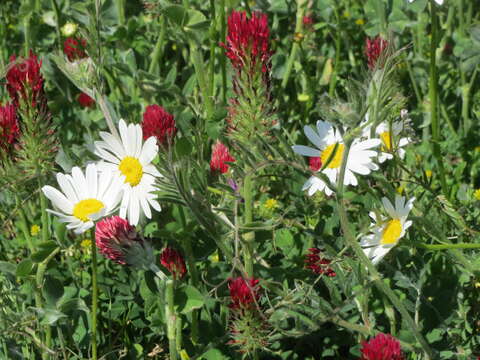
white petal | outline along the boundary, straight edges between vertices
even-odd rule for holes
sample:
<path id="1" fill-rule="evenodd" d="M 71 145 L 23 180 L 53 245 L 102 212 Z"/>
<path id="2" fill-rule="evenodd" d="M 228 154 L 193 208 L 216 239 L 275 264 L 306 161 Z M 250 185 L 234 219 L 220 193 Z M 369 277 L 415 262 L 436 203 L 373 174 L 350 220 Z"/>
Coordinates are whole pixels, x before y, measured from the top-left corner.
<path id="1" fill-rule="evenodd" d="M 140 212 L 139 205 L 138 193 L 136 188 L 135 186 L 132 190 L 129 203 L 128 219 L 130 224 L 134 226 L 138 224 Z"/>
<path id="2" fill-rule="evenodd" d="M 131 187 L 125 187 L 124 189 L 122 201 L 120 206 L 119 215 L 121 217 L 125 219 L 127 218 L 127 212 L 129 204 L 131 189 Z"/>
<path id="3" fill-rule="evenodd" d="M 320 149 L 321 148 L 324 146 L 324 141 L 318 135 L 311 127 L 307 125 L 307 126 L 304 127 L 304 132 L 306 136 L 309 140 L 311 142 L 317 147 Z"/>
<path id="4" fill-rule="evenodd" d="M 57 173 L 56 177 L 59 185 L 62 191 L 66 196 L 68 200 L 69 200 L 73 203 L 75 203 L 79 200 L 76 193 L 66 175 L 65 175 L 61 173 Z"/>
<path id="5" fill-rule="evenodd" d="M 137 125 L 135 129 L 136 143 L 135 148 L 136 146 L 135 157 L 138 158 L 139 158 L 141 154 L 142 146 L 143 135 L 142 128 L 140 125 Z"/>
<path id="6" fill-rule="evenodd" d="M 151 219 L 152 215 L 150 207 L 146 198 L 142 196 L 141 198 L 140 196 L 140 203 L 142 208 L 145 215 L 148 219 Z"/>
<path id="7" fill-rule="evenodd" d="M 383 197 L 382 200 L 383 205 L 385 209 L 391 218 L 393 219 L 397 218 L 397 214 L 390 201 L 385 197 Z"/>
<path id="8" fill-rule="evenodd" d="M 86 170 L 86 176 L 87 188 L 89 193 L 89 197 L 94 198 L 96 198 L 97 194 L 98 178 L 96 166 L 93 164 L 88 164 Z"/>
<path id="9" fill-rule="evenodd" d="M 150 163 L 156 156 L 158 152 L 157 139 L 153 136 L 152 136 L 147 139 L 143 145 L 139 159 L 142 165 L 146 165 Z"/>
<path id="10" fill-rule="evenodd" d="M 320 150 L 305 146 L 301 145 L 295 145 L 291 147 L 295 153 L 305 156 L 314 157 L 319 157 L 321 154 Z"/>
<path id="11" fill-rule="evenodd" d="M 95 148 L 94 153 L 101 158 L 107 161 L 112 163 L 117 164 L 120 162 L 120 158 L 116 157 L 106 150 L 106 149 L 110 150 L 105 142 L 100 141 L 96 141 L 95 144 Z"/>
<path id="12" fill-rule="evenodd" d="M 126 155 L 123 145 L 121 143 L 120 139 L 109 133 L 105 132 L 100 132 L 100 136 L 105 142 L 108 146 L 112 153 L 113 153 L 119 158 L 124 158 Z"/>
<path id="13" fill-rule="evenodd" d="M 72 170 L 72 176 L 74 183 L 74 188 L 76 189 L 78 196 L 79 200 L 87 199 L 88 197 L 88 190 L 86 180 L 83 173 L 79 167 L 73 167 Z"/>
<path id="14" fill-rule="evenodd" d="M 54 206 L 61 210 L 65 213 L 68 214 L 72 214 L 73 210 L 73 203 L 66 198 L 64 194 L 63 194 L 59 191 L 51 186 L 46 185 L 42 189 L 42 190 L 45 195 L 48 199 L 50 199 Z"/>
<path id="15" fill-rule="evenodd" d="M 120 119 L 119 124 L 119 130 L 122 142 L 122 144 L 125 150 L 126 155 L 128 156 L 132 156 L 133 154 L 131 151 L 129 144 L 128 128 L 127 125 L 123 119 Z"/>

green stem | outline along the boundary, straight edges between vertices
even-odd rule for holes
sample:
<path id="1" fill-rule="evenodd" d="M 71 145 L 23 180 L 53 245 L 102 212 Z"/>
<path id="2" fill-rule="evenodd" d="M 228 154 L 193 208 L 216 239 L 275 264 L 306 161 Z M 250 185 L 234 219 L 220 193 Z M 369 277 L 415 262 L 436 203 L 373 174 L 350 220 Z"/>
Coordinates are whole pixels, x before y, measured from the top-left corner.
<path id="1" fill-rule="evenodd" d="M 285 72 L 282 81 L 281 85 L 282 89 L 285 89 L 288 83 L 295 59 L 300 48 L 300 41 L 294 41 L 291 50 L 290 55 L 288 59 Z M 303 19 L 305 11 L 305 6 L 307 2 L 306 0 L 297 0 L 297 9 L 296 18 L 295 35 L 302 34 L 303 28 Z"/>
<path id="2" fill-rule="evenodd" d="M 165 294 L 166 298 L 166 306 L 165 310 L 167 322 L 167 337 L 169 342 L 169 346 L 170 360 L 177 360 L 176 333 L 176 316 L 174 306 L 174 280 L 166 280 L 166 290 Z"/>
<path id="3" fill-rule="evenodd" d="M 337 31 L 335 37 L 335 59 L 333 69 L 333 73 L 330 81 L 329 88 L 329 96 L 331 97 L 335 94 L 335 90 L 338 76 L 340 68 L 340 62 L 341 40 L 341 35 L 339 32 L 339 17 L 337 9 L 336 8 L 334 9 L 337 22 Z"/>
<path id="4" fill-rule="evenodd" d="M 440 130 L 438 116 L 438 84 L 436 60 L 437 34 L 438 28 L 438 19 L 436 13 L 436 5 L 434 0 L 430 0 L 431 10 L 431 21 L 432 29 L 430 49 L 430 69 L 429 90 L 431 118 L 432 143 L 432 151 L 437 163 L 442 190 L 442 191 L 448 200 L 450 198 L 445 177 L 445 171 L 443 163 L 444 160 L 441 155 L 440 144 Z"/>
<path id="5" fill-rule="evenodd" d="M 199 50 L 198 45 L 194 42 L 190 40 L 190 47 L 191 57 L 194 67 L 198 84 L 202 93 L 205 104 L 205 107 L 207 115 L 207 121 L 213 118 L 214 108 L 211 96 L 209 96 L 209 86 L 206 77 L 206 70 L 203 59 Z"/>
<path id="6" fill-rule="evenodd" d="M 186 256 L 188 267 L 189 273 L 191 277 L 192 286 L 197 287 L 199 283 L 199 278 L 194 254 L 193 250 L 190 236 L 186 235 L 183 239 L 182 243 Z M 199 309 L 194 309 L 192 312 L 191 336 L 191 340 L 194 344 L 198 343 L 199 337 L 199 330 L 198 323 L 199 313 Z M 179 205 L 180 222 L 181 220 L 182 229 L 186 229 L 187 224 L 183 207 Z"/>
<path id="7" fill-rule="evenodd" d="M 336 198 L 337 196 L 337 206 L 339 214 L 341 227 L 346 240 L 355 253 L 360 262 L 370 273 L 371 279 L 377 288 L 386 295 L 392 304 L 399 312 L 418 341 L 425 352 L 427 359 L 433 359 L 433 353 L 428 344 L 418 329 L 413 319 L 404 305 L 391 288 L 383 280 L 380 274 L 372 263 L 364 253 L 359 243 L 351 231 L 351 227 L 348 218 L 345 205 L 345 201 L 343 197 L 344 179 L 349 150 L 352 142 L 349 140 L 344 143 L 344 153 L 338 179 Z"/>
<path id="8" fill-rule="evenodd" d="M 120 25 L 125 25 L 126 20 L 125 15 L 125 0 L 115 0 L 117 11 L 119 22 Z"/>
<path id="9" fill-rule="evenodd" d="M 27 245 L 31 253 L 33 253 L 34 249 L 31 237 L 29 228 L 28 227 L 28 223 L 26 219 L 25 213 L 20 202 L 18 198 L 17 199 L 17 205 L 19 217 L 19 226 L 24 236 L 27 243 Z"/>
<path id="10" fill-rule="evenodd" d="M 209 32 L 210 42 L 210 53 L 209 66 L 210 64 L 209 73 L 209 80 L 208 87 L 209 91 L 209 95 L 212 99 L 214 95 L 215 66 L 215 55 L 217 44 L 216 19 L 216 13 L 215 0 L 210 0 L 211 23 Z"/>
<path id="11" fill-rule="evenodd" d="M 55 15 L 55 19 L 56 27 L 55 25 L 57 40 L 57 46 L 59 51 L 63 50 L 62 49 L 62 45 L 60 27 L 60 11 L 56 0 L 51 0 L 52 5 Z"/>
<path id="12" fill-rule="evenodd" d="M 97 360 L 97 318 L 98 296 L 97 271 L 97 251 L 93 232 L 92 230 L 91 241 L 91 248 L 92 266 L 91 268 L 92 272 L 91 276 L 92 280 L 92 297 L 91 320 L 91 333 L 92 355 L 92 360 Z"/>
<path id="13" fill-rule="evenodd" d="M 25 57 L 29 57 L 30 47 L 30 14 L 24 17 L 24 49 Z"/>
<path id="14" fill-rule="evenodd" d="M 253 174 L 247 169 L 247 174 L 244 180 L 243 195 L 245 201 L 244 224 L 251 224 L 253 221 Z M 255 234 L 253 231 L 245 234 L 244 237 L 244 258 L 245 270 L 248 277 L 253 277 L 253 247 L 255 239 Z"/>
<path id="15" fill-rule="evenodd" d="M 222 98 L 224 103 L 228 102 L 227 101 L 227 86 L 226 63 L 226 56 L 220 56 L 220 61 L 222 81 Z M 220 37 L 220 41 L 225 44 L 226 41 L 226 21 L 225 4 L 225 0 L 220 0 L 220 26 L 221 30 Z"/>
<path id="16" fill-rule="evenodd" d="M 480 244 L 476 243 L 468 243 L 446 244 L 431 244 L 419 243 L 415 243 L 414 246 L 430 250 L 434 250 L 435 251 L 439 250 L 460 249 L 480 249 Z"/>
<path id="17" fill-rule="evenodd" d="M 162 57 L 163 53 L 163 48 L 166 30 L 165 18 L 162 14 L 159 19 L 160 32 L 157 41 L 152 55 L 152 59 L 148 70 L 150 74 L 160 74 L 160 61 Z"/>

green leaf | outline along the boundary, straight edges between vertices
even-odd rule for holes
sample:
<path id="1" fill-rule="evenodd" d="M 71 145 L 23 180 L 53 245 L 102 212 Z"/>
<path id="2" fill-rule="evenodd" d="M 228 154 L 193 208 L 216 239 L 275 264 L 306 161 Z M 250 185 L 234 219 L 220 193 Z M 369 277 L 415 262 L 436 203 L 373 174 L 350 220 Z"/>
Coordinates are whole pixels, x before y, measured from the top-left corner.
<path id="1" fill-rule="evenodd" d="M 204 297 L 195 287 L 188 285 L 184 285 L 175 290 L 175 303 L 178 311 L 184 314 L 191 312 L 192 310 L 201 308 L 204 304 Z"/>
<path id="2" fill-rule="evenodd" d="M 42 288 L 42 292 L 47 302 L 53 306 L 55 306 L 58 300 L 62 297 L 64 292 L 64 288 L 62 282 L 57 279 L 50 276 L 47 276 L 44 283 Z"/>
<path id="3" fill-rule="evenodd" d="M 176 153 L 180 156 L 182 157 L 190 155 L 192 151 L 192 146 L 190 142 L 187 138 L 184 137 L 177 140 L 175 145 Z"/>
<path id="4" fill-rule="evenodd" d="M 166 17 L 173 21 L 176 25 L 181 26 L 185 23 L 187 16 L 187 12 L 186 12 L 184 7 L 179 5 L 173 5 L 169 6 L 164 9 L 164 13 Z"/>
<path id="5" fill-rule="evenodd" d="M 52 325 L 56 323 L 59 319 L 68 317 L 66 315 L 59 311 L 54 309 L 42 309 L 43 315 L 41 320 L 41 324 L 46 325 Z"/>
<path id="6" fill-rule="evenodd" d="M 49 242 L 41 243 L 39 246 L 39 250 L 31 255 L 31 260 L 36 263 L 39 263 L 45 260 L 52 252 L 56 250 L 57 246 L 57 244 L 53 241 L 47 241 Z"/>
<path id="7" fill-rule="evenodd" d="M 19 277 L 24 277 L 30 274 L 32 270 L 33 266 L 33 261 L 32 263 L 31 259 L 25 259 L 17 265 L 16 272 L 16 276 Z"/>
<path id="8" fill-rule="evenodd" d="M 14 275 L 16 274 L 16 270 L 17 266 L 18 265 L 3 261 L 0 261 L 0 272 L 7 273 Z"/>

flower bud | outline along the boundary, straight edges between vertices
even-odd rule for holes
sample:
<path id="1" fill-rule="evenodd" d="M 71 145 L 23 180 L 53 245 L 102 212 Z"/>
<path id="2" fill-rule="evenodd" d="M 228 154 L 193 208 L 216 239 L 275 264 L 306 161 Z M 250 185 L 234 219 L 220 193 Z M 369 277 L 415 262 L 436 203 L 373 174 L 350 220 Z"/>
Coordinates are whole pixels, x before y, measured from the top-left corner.
<path id="1" fill-rule="evenodd" d="M 225 145 L 218 141 L 213 147 L 212 151 L 212 155 L 210 163 L 211 172 L 219 172 L 223 174 L 227 172 L 230 166 L 225 162 L 233 162 L 236 160 L 230 154 L 228 149 Z"/>
<path id="2" fill-rule="evenodd" d="M 168 247 L 163 250 L 160 258 L 162 266 L 169 270 L 175 280 L 182 279 L 185 275 L 187 271 L 184 259 L 180 253 L 172 248 Z"/>

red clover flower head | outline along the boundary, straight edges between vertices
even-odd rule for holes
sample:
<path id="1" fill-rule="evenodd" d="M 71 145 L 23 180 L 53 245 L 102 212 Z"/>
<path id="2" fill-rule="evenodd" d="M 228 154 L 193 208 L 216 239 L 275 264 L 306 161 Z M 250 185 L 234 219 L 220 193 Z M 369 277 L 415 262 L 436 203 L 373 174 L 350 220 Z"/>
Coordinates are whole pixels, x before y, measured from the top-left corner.
<path id="1" fill-rule="evenodd" d="M 15 106 L 11 104 L 7 104 L 6 106 L 0 106 L 0 149 L 5 152 L 17 141 L 19 134 L 19 129 L 16 112 Z"/>
<path id="2" fill-rule="evenodd" d="M 213 147 L 212 151 L 212 155 L 210 165 L 211 172 L 219 172 L 223 174 L 227 172 L 230 166 L 225 162 L 233 162 L 236 160 L 230 154 L 228 149 L 225 145 L 218 141 Z"/>
<path id="3" fill-rule="evenodd" d="M 143 116 L 142 127 L 144 140 L 145 140 L 152 136 L 156 136 L 158 145 L 167 146 L 171 143 L 177 132 L 177 129 L 173 115 L 169 113 L 161 106 L 155 104 L 147 106 L 147 107 Z"/>
<path id="4" fill-rule="evenodd" d="M 361 351 L 362 355 L 361 360 L 403 360 L 404 358 L 399 341 L 392 336 L 388 334 L 380 333 L 369 341 L 364 343 L 363 341 Z"/>
<path id="5" fill-rule="evenodd" d="M 42 63 L 31 50 L 29 57 L 17 63 L 17 59 L 15 55 L 11 55 L 10 62 L 11 66 L 6 75 L 6 86 L 10 96 L 15 106 L 18 107 L 20 99 L 25 100 L 31 103 L 33 107 L 37 106 L 38 102 L 46 102 L 46 98 L 44 96 L 44 89 L 43 87 L 44 79 L 40 71 Z"/>
<path id="6" fill-rule="evenodd" d="M 256 303 L 260 300 L 261 293 L 261 289 L 259 285 L 259 280 L 253 278 L 249 279 L 245 279 L 242 277 L 238 277 L 234 279 L 230 278 L 228 281 L 228 285 L 231 299 L 230 308 L 235 309 L 248 309 L 256 307 Z"/>
<path id="7" fill-rule="evenodd" d="M 389 45 L 388 41 L 377 35 L 374 39 L 368 38 L 366 39 L 365 50 L 365 54 L 367 58 L 368 65 L 371 70 L 375 68 L 379 59 L 383 56 Z M 379 64 L 381 68 L 384 64 Z"/>
<path id="8" fill-rule="evenodd" d="M 77 100 L 81 107 L 85 108 L 89 108 L 94 106 L 95 102 L 95 100 L 85 93 L 81 93 L 78 97 Z"/>
<path id="9" fill-rule="evenodd" d="M 182 279 L 185 275 L 187 271 L 185 262 L 183 256 L 176 250 L 172 248 L 168 247 L 162 251 L 160 259 L 162 266 L 169 270 L 175 280 Z"/>
<path id="10" fill-rule="evenodd" d="M 309 165 L 310 169 L 312 172 L 316 172 L 320 170 L 322 166 L 322 162 L 321 157 L 309 157 Z"/>
<path id="11" fill-rule="evenodd" d="M 65 40 L 63 50 L 69 61 L 73 61 L 84 58 L 88 57 L 85 51 L 87 44 L 86 39 L 70 37 Z"/>
<path id="12" fill-rule="evenodd" d="M 337 276 L 334 270 L 330 267 L 331 261 L 322 257 L 321 256 L 321 250 L 317 248 L 309 248 L 309 253 L 305 255 L 305 260 L 306 268 L 311 270 L 315 274 L 319 275 L 324 274 L 330 277 Z"/>
<path id="13" fill-rule="evenodd" d="M 226 44 L 220 43 L 226 49 L 226 55 L 230 60 L 235 69 L 241 70 L 247 65 L 251 71 L 257 64 L 261 64 L 263 72 L 267 72 L 270 66 L 270 59 L 272 54 L 269 49 L 269 42 L 270 30 L 268 26 L 268 20 L 267 15 L 259 12 L 253 14 L 249 20 L 245 12 L 232 11 L 228 19 L 228 31 L 226 40 Z"/>
<path id="14" fill-rule="evenodd" d="M 128 221 L 118 216 L 114 216 L 107 218 L 105 218 L 96 224 L 95 238 L 97 247 L 102 255 L 118 264 L 127 265 L 127 252 L 135 243 L 144 242 L 139 237 L 134 227 L 129 224 Z"/>

